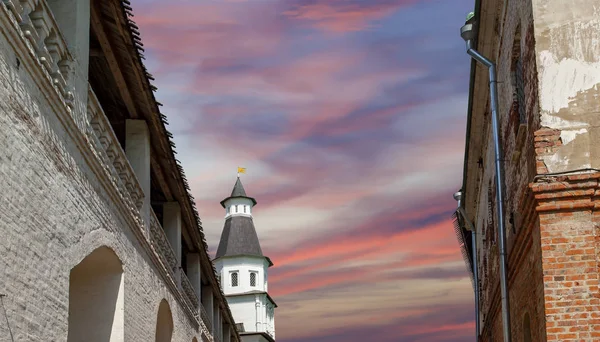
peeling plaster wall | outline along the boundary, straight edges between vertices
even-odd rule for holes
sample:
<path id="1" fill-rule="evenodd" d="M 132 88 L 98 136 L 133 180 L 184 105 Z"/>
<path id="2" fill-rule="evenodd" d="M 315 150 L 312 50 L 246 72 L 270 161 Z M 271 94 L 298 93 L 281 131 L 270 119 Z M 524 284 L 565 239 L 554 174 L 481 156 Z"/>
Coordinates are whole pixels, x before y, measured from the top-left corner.
<path id="1" fill-rule="evenodd" d="M 536 47 L 536 57 L 537 63 L 540 119 L 542 128 L 555 129 L 560 136 L 560 145 L 550 149 L 538 151 L 538 161 L 545 163 L 545 171 L 550 173 L 568 171 L 584 168 L 600 168 L 600 151 L 594 147 L 600 145 L 600 77 L 600 3 L 596 0 L 532 0 L 533 7 Z"/>

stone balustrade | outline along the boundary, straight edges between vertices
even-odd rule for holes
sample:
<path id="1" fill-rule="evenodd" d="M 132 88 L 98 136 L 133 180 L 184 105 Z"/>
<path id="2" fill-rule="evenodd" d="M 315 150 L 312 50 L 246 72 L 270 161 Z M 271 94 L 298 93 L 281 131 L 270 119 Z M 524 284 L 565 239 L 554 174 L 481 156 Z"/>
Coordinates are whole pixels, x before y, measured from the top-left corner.
<path id="1" fill-rule="evenodd" d="M 151 243 L 162 262 L 164 266 L 167 270 L 173 279 L 175 279 L 175 271 L 178 266 L 178 262 L 176 256 L 172 247 L 159 221 L 154 212 L 151 209 L 150 239 Z"/>
<path id="2" fill-rule="evenodd" d="M 75 65 L 65 40 L 46 0 L 0 0 L 0 13 L 10 20 L 23 41 L 22 48 L 28 50 L 39 71 L 48 78 L 50 92 L 55 91 L 67 109 L 72 114 L 74 97 L 72 91 L 73 81 L 69 79 Z M 110 123 L 93 91 L 89 87 L 87 109 L 87 117 L 89 124 L 85 130 L 85 139 L 110 180 L 139 224 L 143 227 L 140 211 L 144 202 L 144 192 Z M 176 256 L 155 213 L 150 210 L 150 233 L 147 237 L 156 254 L 171 277 L 176 283 L 175 271 L 179 265 Z M 212 332 L 212 322 L 203 306 L 199 301 L 188 278 L 182 272 L 181 279 L 181 296 L 195 315 L 205 325 L 207 332 Z M 221 341 L 217 336 L 214 341 Z"/>
<path id="3" fill-rule="evenodd" d="M 181 286 L 184 294 L 184 298 L 192 311 L 196 316 L 198 313 L 199 300 L 193 287 L 191 283 L 186 274 L 182 271 L 181 278 Z"/>
<path id="4" fill-rule="evenodd" d="M 68 50 L 67 45 L 55 20 L 51 10 L 45 0 L 1 0 L 7 10 L 13 15 L 14 19 L 21 29 L 22 35 L 28 43 L 31 52 L 42 67 L 47 76 L 67 107 L 72 109 L 73 105 L 73 95 L 68 86 L 68 77 L 70 69 L 73 64 L 73 60 Z"/>
<path id="5" fill-rule="evenodd" d="M 110 175 L 113 182 L 123 197 L 134 205 L 132 212 L 139 216 L 139 211 L 143 204 L 144 194 L 136 176 L 115 134 L 92 89 L 90 87 L 88 97 L 88 115 L 90 122 L 90 129 L 88 129 L 87 135 L 104 167 L 106 172 Z"/>
<path id="6" fill-rule="evenodd" d="M 204 307 L 204 305 L 200 305 L 200 313 L 201 319 L 204 323 L 207 328 L 207 330 L 211 332 L 213 331 L 212 327 L 212 323 L 210 319 L 209 320 L 209 316 Z"/>

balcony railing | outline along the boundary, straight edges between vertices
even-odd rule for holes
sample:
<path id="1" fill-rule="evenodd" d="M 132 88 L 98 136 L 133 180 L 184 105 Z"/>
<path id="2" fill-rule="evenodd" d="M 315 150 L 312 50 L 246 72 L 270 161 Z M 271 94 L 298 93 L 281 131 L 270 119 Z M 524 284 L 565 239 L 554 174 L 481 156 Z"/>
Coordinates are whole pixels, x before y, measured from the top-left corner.
<path id="1" fill-rule="evenodd" d="M 90 121 L 92 130 L 87 132 L 88 139 L 92 142 L 93 149 L 114 184 L 118 189 L 123 198 L 131 201 L 135 207 L 133 211 L 139 218 L 139 209 L 143 206 L 144 195 L 143 191 L 133 170 L 113 130 L 94 93 L 90 86 L 88 96 L 88 114 Z"/>
<path id="2" fill-rule="evenodd" d="M 200 304 L 201 313 L 200 311 L 202 321 L 203 321 L 206 326 L 208 330 L 208 331 L 212 333 L 213 329 L 212 328 L 212 323 L 210 319 L 209 318 L 208 314 L 205 309 L 203 303 L 201 306 Z"/>
<path id="3" fill-rule="evenodd" d="M 72 58 L 68 52 L 67 45 L 55 20 L 51 10 L 45 0 L 3 0 L 1 1 L 11 14 L 20 27 L 24 38 L 28 43 L 30 51 L 41 66 L 54 87 L 61 97 L 64 103 L 71 109 L 73 105 L 73 95 L 68 89 L 68 74 L 72 64 Z"/>
<path id="4" fill-rule="evenodd" d="M 151 234 L 151 243 L 159 257 L 164 266 L 167 270 L 173 279 L 175 279 L 175 271 L 178 266 L 177 258 L 173 249 L 167 238 L 167 237 L 160 223 L 153 210 L 151 210 L 151 222 L 150 226 Z"/>
<path id="5" fill-rule="evenodd" d="M 181 286 L 183 290 L 185 300 L 192 311 L 196 316 L 198 313 L 198 307 L 200 303 L 193 286 L 185 273 L 181 271 Z"/>

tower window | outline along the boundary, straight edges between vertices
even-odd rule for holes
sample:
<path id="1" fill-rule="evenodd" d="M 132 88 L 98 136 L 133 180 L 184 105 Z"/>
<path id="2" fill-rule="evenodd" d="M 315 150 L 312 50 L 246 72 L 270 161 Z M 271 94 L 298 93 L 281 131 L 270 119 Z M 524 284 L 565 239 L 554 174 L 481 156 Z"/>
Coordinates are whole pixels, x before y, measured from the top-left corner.
<path id="1" fill-rule="evenodd" d="M 257 277 L 257 273 L 255 272 L 251 272 L 250 275 L 250 286 L 252 287 L 256 287 Z"/>
<path id="2" fill-rule="evenodd" d="M 238 213 L 239 211 L 239 207 L 240 206 L 236 205 L 236 209 L 235 212 Z"/>
<path id="3" fill-rule="evenodd" d="M 239 283 L 238 280 L 238 272 L 236 271 L 231 273 L 231 286 L 233 287 L 237 287 Z"/>
<path id="4" fill-rule="evenodd" d="M 244 213 L 246 213 L 246 206 L 242 206 L 244 207 Z"/>

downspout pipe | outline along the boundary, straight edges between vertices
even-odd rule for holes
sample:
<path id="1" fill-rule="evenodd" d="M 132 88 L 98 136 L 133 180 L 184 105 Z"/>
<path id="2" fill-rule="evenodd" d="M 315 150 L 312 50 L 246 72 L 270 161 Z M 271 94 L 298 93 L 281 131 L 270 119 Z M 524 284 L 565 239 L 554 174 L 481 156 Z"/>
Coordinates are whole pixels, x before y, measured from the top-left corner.
<path id="1" fill-rule="evenodd" d="M 461 202 L 462 192 L 458 191 L 460 192 L 455 193 L 453 197 L 457 201 L 458 205 L 457 211 L 459 216 L 461 216 L 466 226 L 466 229 L 471 232 L 472 258 L 472 267 L 474 287 L 475 309 L 475 316 L 476 342 L 480 342 L 480 307 L 479 288 L 478 265 L 477 236 L 477 232 L 473 224 L 468 219 L 466 214 L 464 210 L 461 206 Z"/>
<path id="2" fill-rule="evenodd" d="M 489 83 L 492 117 L 492 130 L 495 153 L 495 166 L 496 172 L 495 176 L 496 190 L 496 205 L 498 220 L 498 229 L 500 268 L 500 280 L 504 342 L 511 342 L 511 333 L 510 306 L 508 292 L 506 239 L 504 220 L 504 191 L 503 187 L 504 175 L 504 171 L 502 163 L 502 153 L 500 141 L 498 110 L 497 79 L 495 63 L 485 57 L 475 50 L 472 45 L 476 35 L 474 30 L 475 22 L 472 14 L 470 14 L 465 24 L 461 29 L 461 36 L 466 42 L 467 53 L 475 60 L 488 68 L 489 72 Z"/>

